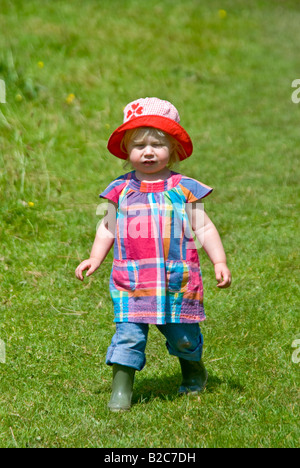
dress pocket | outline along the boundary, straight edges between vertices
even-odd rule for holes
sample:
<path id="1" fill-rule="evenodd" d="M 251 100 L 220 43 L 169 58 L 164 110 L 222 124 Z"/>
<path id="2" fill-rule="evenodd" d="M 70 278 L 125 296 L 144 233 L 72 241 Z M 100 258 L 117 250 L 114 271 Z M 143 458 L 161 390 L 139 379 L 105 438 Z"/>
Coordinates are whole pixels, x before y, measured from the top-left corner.
<path id="1" fill-rule="evenodd" d="M 187 291 L 189 280 L 189 267 L 186 261 L 166 261 L 166 282 L 167 290 L 171 292 L 183 292 Z"/>
<path id="2" fill-rule="evenodd" d="M 114 260 L 113 263 L 112 276 L 113 282 L 115 286 L 118 290 L 127 291 L 134 291 L 138 282 L 138 265 L 136 261 L 132 260 Z"/>

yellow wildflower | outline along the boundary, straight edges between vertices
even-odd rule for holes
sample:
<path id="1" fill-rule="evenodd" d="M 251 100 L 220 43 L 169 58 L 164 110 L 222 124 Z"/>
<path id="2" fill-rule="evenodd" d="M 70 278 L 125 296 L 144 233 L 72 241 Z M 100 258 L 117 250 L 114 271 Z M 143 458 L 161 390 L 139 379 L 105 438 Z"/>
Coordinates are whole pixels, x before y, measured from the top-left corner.
<path id="1" fill-rule="evenodd" d="M 34 203 L 32 202 L 28 202 L 28 206 L 30 207 L 34 207 Z"/>
<path id="2" fill-rule="evenodd" d="M 67 104 L 71 105 L 73 102 L 75 98 L 75 95 L 72 93 L 70 93 L 67 97 L 65 101 Z"/>
<path id="3" fill-rule="evenodd" d="M 227 14 L 226 10 L 222 9 L 221 8 L 218 12 L 219 17 L 222 19 L 226 18 Z"/>
<path id="4" fill-rule="evenodd" d="M 17 102 L 21 102 L 23 100 L 23 96 L 22 95 L 18 93 L 18 94 L 15 95 L 15 99 Z"/>
<path id="5" fill-rule="evenodd" d="M 44 66 L 44 62 L 43 61 L 39 61 L 37 65 L 38 65 L 39 68 L 43 68 Z"/>

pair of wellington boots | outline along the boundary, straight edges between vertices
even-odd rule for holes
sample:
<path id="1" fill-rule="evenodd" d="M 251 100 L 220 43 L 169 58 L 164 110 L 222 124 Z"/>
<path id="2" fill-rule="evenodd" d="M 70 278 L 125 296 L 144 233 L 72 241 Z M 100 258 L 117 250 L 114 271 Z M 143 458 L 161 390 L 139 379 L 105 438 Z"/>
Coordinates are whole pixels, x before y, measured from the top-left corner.
<path id="1" fill-rule="evenodd" d="M 131 407 L 131 403 L 135 373 L 135 369 L 130 367 L 124 366 L 117 364 L 113 364 L 113 381 L 111 398 L 108 404 L 109 409 L 114 412 L 123 411 L 129 411 Z M 190 361 L 180 358 L 179 358 L 182 374 L 182 382 L 178 392 L 182 394 L 190 393 L 197 394 L 203 391 L 206 385 L 208 375 L 202 360 L 198 362 Z"/>

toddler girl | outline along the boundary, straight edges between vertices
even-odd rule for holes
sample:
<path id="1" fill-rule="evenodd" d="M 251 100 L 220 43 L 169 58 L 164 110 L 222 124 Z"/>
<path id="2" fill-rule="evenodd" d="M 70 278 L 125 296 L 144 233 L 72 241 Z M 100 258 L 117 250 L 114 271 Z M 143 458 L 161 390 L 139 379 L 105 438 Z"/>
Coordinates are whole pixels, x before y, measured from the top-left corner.
<path id="1" fill-rule="evenodd" d="M 178 393 L 199 392 L 206 386 L 207 372 L 201 359 L 203 343 L 199 322 L 205 319 L 203 304 L 203 288 L 199 260 L 194 235 L 213 262 L 219 289 L 230 286 L 231 275 L 226 263 L 226 257 L 218 232 L 202 208 L 201 200 L 212 192 L 211 188 L 191 178 L 170 170 L 172 163 L 191 157 L 193 149 L 190 137 L 180 124 L 178 111 L 171 103 L 155 98 L 137 99 L 124 108 L 124 123 L 114 131 L 108 142 L 108 150 L 114 155 L 131 163 L 133 171 L 119 177 L 112 182 L 100 196 L 108 200 L 108 212 L 98 229 L 90 257 L 76 268 L 76 277 L 83 281 L 83 271 L 87 270 L 86 277 L 98 269 L 114 244 L 114 257 L 110 280 L 110 291 L 114 306 L 116 331 L 106 355 L 106 363 L 113 366 L 113 379 L 112 394 L 108 405 L 111 411 L 130 410 L 135 371 L 143 368 L 145 364 L 145 350 L 149 324 L 155 324 L 165 337 L 168 351 L 179 358 L 183 379 Z"/>

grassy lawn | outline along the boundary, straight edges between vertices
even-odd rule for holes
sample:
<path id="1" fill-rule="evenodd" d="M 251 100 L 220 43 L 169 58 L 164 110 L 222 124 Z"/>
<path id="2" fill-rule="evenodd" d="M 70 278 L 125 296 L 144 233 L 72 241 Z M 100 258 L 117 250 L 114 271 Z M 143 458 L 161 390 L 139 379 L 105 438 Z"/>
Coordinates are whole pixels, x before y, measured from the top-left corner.
<path id="1" fill-rule="evenodd" d="M 44 0 L 0 0 L 0 79 L 6 82 L 6 103 L 0 104 L 0 335 L 3 361 L 0 366 L 0 447 L 296 447 L 299 442 L 299 363 L 293 361 L 293 342 L 300 338 L 299 316 L 298 225 L 299 201 L 299 128 L 300 106 L 292 102 L 292 81 L 299 78 L 300 6 L 298 0 L 182 0 Z M 111 368 L 105 365 L 105 354 L 114 330 L 112 305 L 108 290 L 112 254 L 94 276 L 81 284 L 73 275 L 78 262 L 89 255 L 97 224 L 98 193 L 123 171 L 122 162 L 110 155 L 105 146 L 110 133 L 121 123 L 122 108 L 134 98 L 155 96 L 172 101 L 180 111 L 182 122 L 194 141 L 194 156 L 180 165 L 180 171 L 216 188 L 205 202 L 206 210 L 220 231 L 234 279 L 230 290 L 217 291 L 213 269 L 204 252 L 200 252 L 204 281 L 207 320 L 202 326 L 205 342 L 204 358 L 209 372 L 208 387 L 200 397 L 176 396 L 181 374 L 177 359 L 168 355 L 162 337 L 154 326 L 150 329 L 145 370 L 137 374 L 132 411 L 124 414 L 112 414 L 107 411 L 111 381 Z"/>

